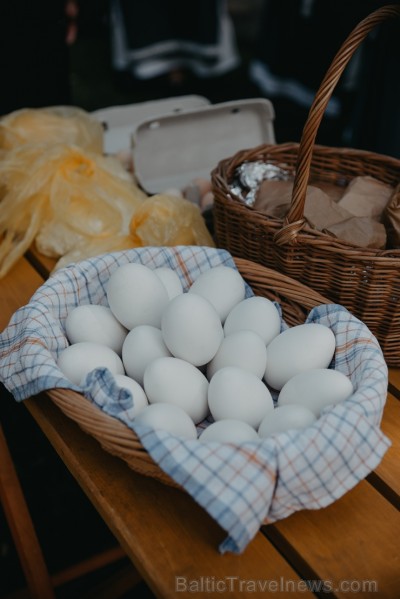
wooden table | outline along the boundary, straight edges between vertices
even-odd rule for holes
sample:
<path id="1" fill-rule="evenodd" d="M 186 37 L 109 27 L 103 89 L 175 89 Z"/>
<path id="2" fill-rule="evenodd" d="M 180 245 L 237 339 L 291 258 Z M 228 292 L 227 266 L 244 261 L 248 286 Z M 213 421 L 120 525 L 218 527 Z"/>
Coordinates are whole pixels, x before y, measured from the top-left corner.
<path id="1" fill-rule="evenodd" d="M 76 423 L 68 419 L 45 395 L 24 401 L 26 407 L 115 536 L 153 593 L 159 598 L 216 596 L 237 597 L 257 597 L 266 595 L 266 591 L 284 597 L 348 597 L 355 594 L 366 597 L 399 599 L 400 592 L 400 370 L 391 368 L 388 398 L 381 427 L 393 443 L 378 468 L 343 497 L 329 507 L 315 511 L 301 511 L 275 524 L 263 527 L 242 555 L 219 554 L 218 545 L 227 535 L 189 496 L 179 490 L 133 472 L 124 462 L 105 452 L 94 439 L 83 432 Z M 0 281 L 0 330 L 6 326 L 12 313 L 20 306 L 26 303 L 48 274 L 52 262 L 29 254 L 16 264 L 8 275 Z"/>

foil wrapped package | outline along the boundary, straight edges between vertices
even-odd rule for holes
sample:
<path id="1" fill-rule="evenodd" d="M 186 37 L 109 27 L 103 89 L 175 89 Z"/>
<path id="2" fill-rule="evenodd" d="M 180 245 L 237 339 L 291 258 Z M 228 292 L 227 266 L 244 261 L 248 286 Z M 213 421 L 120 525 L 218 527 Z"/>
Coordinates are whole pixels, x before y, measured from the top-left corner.
<path id="1" fill-rule="evenodd" d="M 252 162 L 243 162 L 235 171 L 232 183 L 230 187 L 231 192 L 249 206 L 253 206 L 255 202 L 258 189 L 261 183 L 266 180 L 285 181 L 292 180 L 294 175 L 293 173 L 275 164 L 259 161 Z"/>

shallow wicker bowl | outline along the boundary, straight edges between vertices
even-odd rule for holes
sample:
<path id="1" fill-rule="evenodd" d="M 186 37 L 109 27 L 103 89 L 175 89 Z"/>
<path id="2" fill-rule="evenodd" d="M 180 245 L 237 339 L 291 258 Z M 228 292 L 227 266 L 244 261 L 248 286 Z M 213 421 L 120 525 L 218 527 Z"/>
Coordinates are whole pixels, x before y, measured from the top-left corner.
<path id="1" fill-rule="evenodd" d="M 106 451 L 122 459 L 134 470 L 141 474 L 150 476 L 172 486 L 178 487 L 177 483 L 161 470 L 143 447 L 136 434 L 124 424 L 115 418 L 109 416 L 93 404 L 89 402 L 80 394 L 71 390 L 61 389 L 53 389 L 46 392 L 50 398 L 68 417 L 77 422 L 82 429 L 96 439 Z M 255 294 L 276 301 L 280 304 L 285 322 L 291 326 L 303 323 L 311 309 L 318 305 L 329 303 L 326 298 L 302 284 L 273 270 L 245 259 L 235 258 L 236 266 L 243 277 L 251 287 Z"/>

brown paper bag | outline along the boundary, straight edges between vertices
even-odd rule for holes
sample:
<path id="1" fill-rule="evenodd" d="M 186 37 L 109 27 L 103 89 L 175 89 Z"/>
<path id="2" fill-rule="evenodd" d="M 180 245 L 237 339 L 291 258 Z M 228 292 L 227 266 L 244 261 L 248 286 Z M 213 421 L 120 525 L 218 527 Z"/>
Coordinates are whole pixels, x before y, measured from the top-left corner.
<path id="1" fill-rule="evenodd" d="M 341 200 L 337 201 L 339 190 L 331 186 L 325 187 L 329 194 L 318 187 L 309 184 L 304 208 L 304 216 L 311 227 L 332 235 L 337 238 L 354 244 L 360 247 L 371 247 L 381 249 L 385 247 L 387 237 L 385 227 L 374 218 L 367 216 L 355 216 L 341 204 Z M 253 208 L 268 215 L 283 219 L 289 209 L 292 195 L 293 182 L 267 180 L 261 183 Z"/>
<path id="2" fill-rule="evenodd" d="M 328 232 L 335 235 L 339 239 L 343 241 L 349 242 L 360 247 L 384 249 L 387 241 L 387 236 L 385 226 L 381 223 L 369 217 L 356 217 L 354 216 L 344 221 L 333 224 L 328 228 Z"/>
<path id="3" fill-rule="evenodd" d="M 348 211 L 338 205 L 339 204 L 318 187 L 309 185 L 307 191 L 304 211 L 304 215 L 311 226 L 321 230 L 328 227 L 332 224 L 343 220 L 352 216 Z M 286 214 L 289 208 L 292 196 L 293 182 L 267 180 L 262 182 L 258 191 L 253 208 L 269 215 L 283 218 Z"/>
<path id="4" fill-rule="evenodd" d="M 342 197 L 339 201 L 339 205 L 355 216 L 376 218 L 376 220 L 380 220 L 381 216 L 393 193 L 393 188 L 389 185 L 381 182 L 370 176 L 357 176 L 348 185 Z"/>

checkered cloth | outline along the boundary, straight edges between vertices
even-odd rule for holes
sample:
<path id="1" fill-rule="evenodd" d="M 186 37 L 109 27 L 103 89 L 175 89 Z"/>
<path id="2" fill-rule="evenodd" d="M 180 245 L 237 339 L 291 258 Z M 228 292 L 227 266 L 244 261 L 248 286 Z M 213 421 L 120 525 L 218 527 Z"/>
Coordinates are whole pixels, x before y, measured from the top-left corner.
<path id="1" fill-rule="evenodd" d="M 332 366 L 351 378 L 355 391 L 352 396 L 340 404 L 326 409 L 314 424 L 302 430 L 291 430 L 262 440 L 248 441 L 239 445 L 180 439 L 164 431 L 155 431 L 139 425 L 129 418 L 129 410 L 134 400 L 129 391 L 118 389 L 110 372 L 102 367 L 89 374 L 83 387 L 77 387 L 69 382 L 56 365 L 58 354 L 68 345 L 64 328 L 65 318 L 74 306 L 84 303 L 107 305 L 105 288 L 111 273 L 118 267 L 128 262 L 139 262 L 151 268 L 166 266 L 173 268 L 180 275 L 185 291 L 203 270 L 222 264 L 236 268 L 232 256 L 226 251 L 210 248 L 183 246 L 172 248 L 143 248 L 110 254 L 86 260 L 58 271 L 36 292 L 29 303 L 17 311 L 0 337 L 0 379 L 19 402 L 47 389 L 59 387 L 77 390 L 106 413 L 119 419 L 135 431 L 144 447 L 161 468 L 187 491 L 226 531 L 228 535 L 219 547 L 220 551 L 242 552 L 256 534 L 262 524 L 274 522 L 302 509 L 316 509 L 329 505 L 354 486 L 378 465 L 390 444 L 379 427 L 387 392 L 388 372 L 379 344 L 366 326 L 342 307 L 334 304 L 318 306 L 310 312 L 307 321 L 321 323 L 331 328 L 336 337 L 336 352 Z M 251 289 L 247 288 L 247 296 L 253 295 Z"/>

